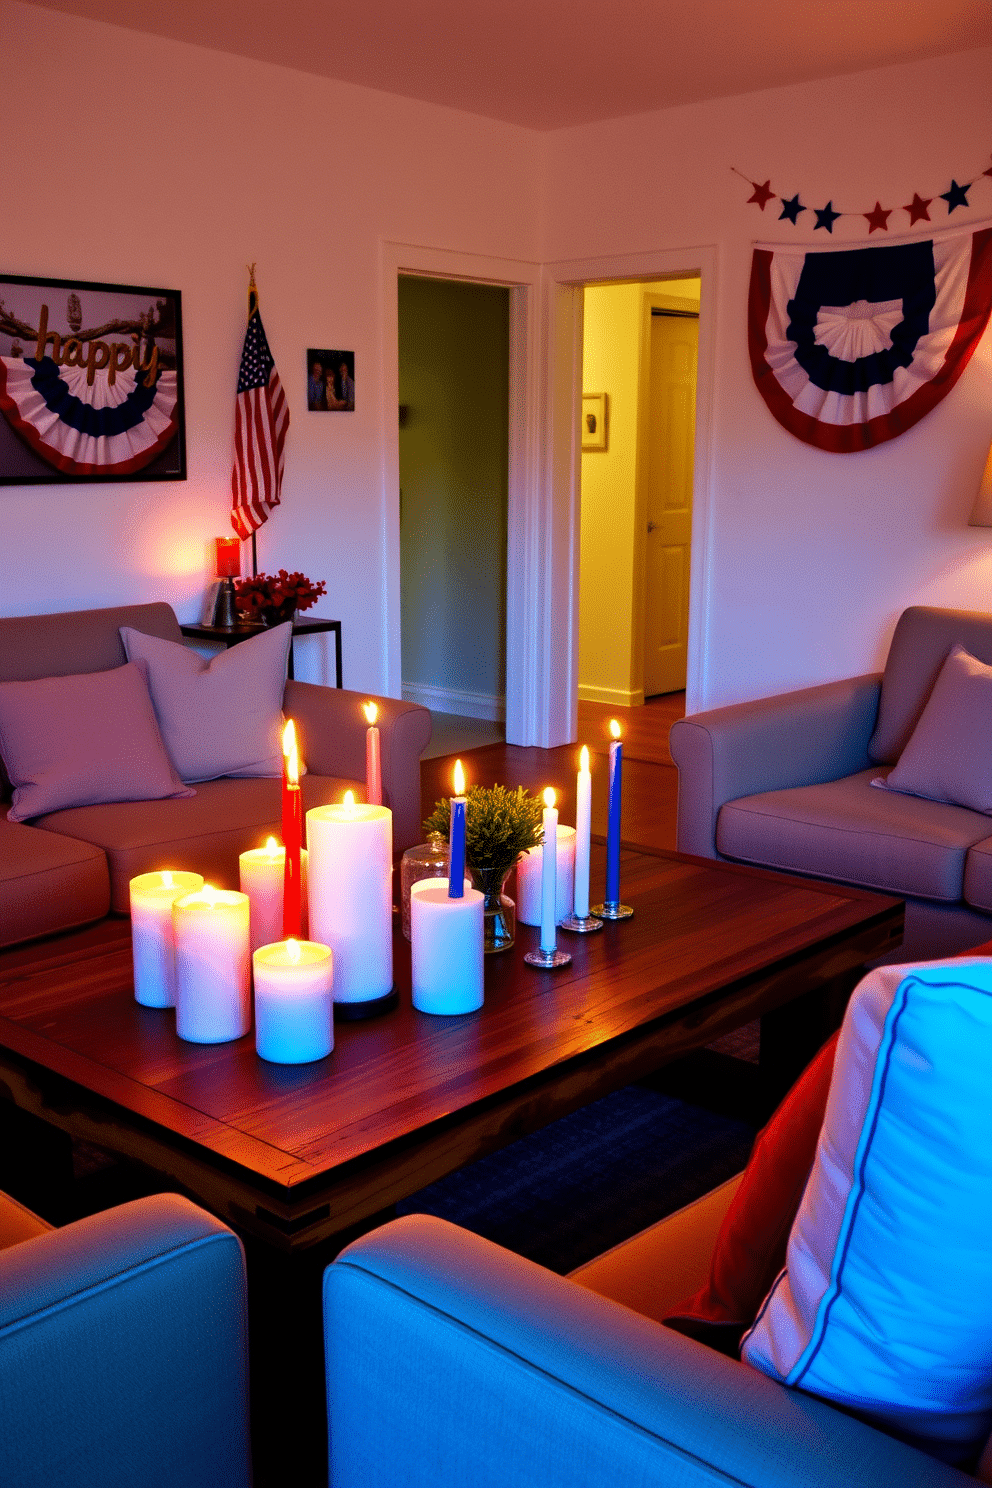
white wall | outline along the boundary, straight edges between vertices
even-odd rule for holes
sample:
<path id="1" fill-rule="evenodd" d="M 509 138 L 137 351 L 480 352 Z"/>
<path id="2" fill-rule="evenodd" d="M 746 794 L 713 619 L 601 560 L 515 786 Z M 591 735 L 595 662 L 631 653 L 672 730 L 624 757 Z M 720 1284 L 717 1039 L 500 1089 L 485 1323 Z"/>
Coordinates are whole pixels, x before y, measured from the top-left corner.
<path id="1" fill-rule="evenodd" d="M 540 219 L 540 160 L 533 133 L 487 120 L 16 3 L 0 0 L 0 28 L 8 99 L 0 160 L 3 272 L 162 286 L 182 291 L 189 478 L 186 482 L 0 487 L 4 560 L 0 585 L 0 613 L 17 614 L 157 598 L 172 601 L 182 619 L 196 618 L 209 576 L 208 540 L 229 530 L 233 400 L 246 316 L 247 262 L 257 259 L 262 318 L 292 408 L 282 507 L 259 533 L 259 568 L 300 568 L 329 586 L 316 611 L 343 620 L 345 685 L 369 691 L 384 685 L 386 645 L 380 599 L 384 584 L 383 439 L 397 439 L 396 412 L 380 426 L 379 329 L 380 240 L 534 260 Z M 305 350 L 308 345 L 355 349 L 357 396 L 355 414 L 306 413 Z M 312 640 L 297 646 L 298 676 L 332 677 L 332 659 Z"/>
<path id="2" fill-rule="evenodd" d="M 987 606 L 992 533 L 965 527 L 992 433 L 992 339 L 988 335 L 959 383 L 933 413 L 900 439 L 861 455 L 829 455 L 797 442 L 773 421 L 751 382 L 744 331 L 752 240 L 812 241 L 811 225 L 798 231 L 745 203 L 749 190 L 730 165 L 819 206 L 827 199 L 856 211 L 933 195 L 983 170 L 992 136 L 992 49 L 545 135 L 3 0 L 0 23 L 8 97 L 0 162 L 4 272 L 178 287 L 183 295 L 190 480 L 184 483 L 0 488 L 4 552 L 0 612 L 11 614 L 158 597 L 172 601 L 183 618 L 195 616 L 208 579 L 207 542 L 227 528 L 234 386 L 245 320 L 245 262 L 257 260 L 263 317 L 292 410 L 283 506 L 259 536 L 260 567 L 299 567 L 329 584 L 319 610 L 344 621 L 345 683 L 364 690 L 384 684 L 387 644 L 382 617 L 389 492 L 383 493 L 383 441 L 396 439 L 394 412 L 379 389 L 379 248 L 384 239 L 520 260 L 556 260 L 664 249 L 716 244 L 718 271 L 703 287 L 703 310 L 716 316 L 717 367 L 708 466 L 711 525 L 701 662 L 703 702 L 714 703 L 859 671 L 879 663 L 897 613 L 911 601 Z M 356 350 L 358 406 L 354 416 L 305 413 L 303 353 L 307 345 L 342 345 Z M 971 209 L 954 212 L 951 226 L 992 218 L 992 178 L 978 178 Z M 840 221 L 834 237 L 865 241 L 861 224 Z M 311 676 L 313 641 L 300 665 Z"/>
<path id="3" fill-rule="evenodd" d="M 988 609 L 992 585 L 992 533 L 965 526 L 992 436 L 992 331 L 987 334 L 959 383 L 930 415 L 902 437 L 870 451 L 845 456 L 821 452 L 796 440 L 774 421 L 752 383 L 746 344 L 747 289 L 753 241 L 814 242 L 812 212 L 801 217 L 799 230 L 777 221 L 776 202 L 762 212 L 745 201 L 751 190 L 730 166 L 808 203 L 857 211 L 909 202 L 914 191 L 935 199 L 951 182 L 976 179 L 971 208 L 948 213 L 939 198 L 930 210 L 937 226 L 966 227 L 992 217 L 992 178 L 982 177 L 992 136 L 992 49 L 560 132 L 549 139 L 545 260 L 571 260 L 685 247 L 688 269 L 696 244 L 717 246 L 716 282 L 703 281 L 703 312 L 715 313 L 717 346 L 711 447 L 708 453 L 710 513 L 709 597 L 695 593 L 693 603 L 705 603 L 702 703 L 707 706 L 864 671 L 881 663 L 898 612 L 914 601 Z M 867 223 L 842 218 L 833 239 L 867 242 Z M 898 213 L 889 226 L 904 232 L 909 218 Z"/>

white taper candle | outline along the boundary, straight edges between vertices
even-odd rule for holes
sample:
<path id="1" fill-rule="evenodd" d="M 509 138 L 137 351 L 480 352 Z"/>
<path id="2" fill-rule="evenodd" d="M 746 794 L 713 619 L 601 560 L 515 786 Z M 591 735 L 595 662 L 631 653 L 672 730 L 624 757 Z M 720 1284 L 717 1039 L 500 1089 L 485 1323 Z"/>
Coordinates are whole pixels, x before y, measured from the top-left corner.
<path id="1" fill-rule="evenodd" d="M 582 920 L 589 916 L 589 891 L 591 824 L 591 778 L 588 747 L 583 746 L 580 755 L 580 768 L 577 776 L 574 881 L 574 916 Z"/>

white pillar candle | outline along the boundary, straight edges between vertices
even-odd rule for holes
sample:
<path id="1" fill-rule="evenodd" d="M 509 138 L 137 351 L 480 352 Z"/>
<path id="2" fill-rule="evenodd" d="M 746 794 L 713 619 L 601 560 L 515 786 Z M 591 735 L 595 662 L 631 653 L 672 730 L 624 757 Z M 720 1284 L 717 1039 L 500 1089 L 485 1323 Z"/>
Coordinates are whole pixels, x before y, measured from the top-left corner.
<path id="1" fill-rule="evenodd" d="M 259 1056 L 271 1062 L 289 1064 L 312 1062 L 326 1057 L 334 1046 L 332 973 L 333 959 L 330 947 L 307 941 L 286 940 L 258 947 L 253 954 L 254 984 L 255 1043 Z"/>
<path id="2" fill-rule="evenodd" d="M 388 995 L 392 988 L 392 814 L 386 807 L 355 803 L 349 791 L 344 803 L 313 808 L 306 814 L 309 858 L 310 939 L 331 946 L 334 959 L 334 997 L 337 1002 L 365 1002 Z"/>
<path id="3" fill-rule="evenodd" d="M 557 868 L 557 832 L 558 812 L 554 805 L 555 797 L 553 789 L 547 788 L 544 793 L 545 808 L 543 814 L 542 879 L 540 949 L 545 952 L 553 952 L 556 948 L 556 920 L 557 898 L 556 890 Z"/>
<path id="4" fill-rule="evenodd" d="M 420 1011 L 437 1015 L 458 1015 L 478 1010 L 484 1002 L 484 895 L 466 883 L 462 897 L 449 897 L 447 878 L 418 881 L 411 893 L 411 954 L 413 1007 Z"/>
<path id="5" fill-rule="evenodd" d="M 580 766 L 577 778 L 575 844 L 574 867 L 574 916 L 579 919 L 589 918 L 589 886 L 591 831 L 591 778 L 588 747 L 583 746 L 580 755 Z"/>
<path id="6" fill-rule="evenodd" d="M 139 875 L 130 880 L 130 908 L 135 997 L 140 1004 L 151 1007 L 173 1007 L 176 1001 L 174 938 L 172 906 L 175 900 L 203 887 L 203 877 L 196 873 L 166 870 Z"/>
<path id="7" fill-rule="evenodd" d="M 283 934 L 283 909 L 285 866 L 285 848 L 270 836 L 265 847 L 249 850 L 239 855 L 240 890 L 249 897 L 251 948 L 253 952 L 260 946 L 281 941 Z M 308 878 L 308 854 L 306 849 L 301 849 L 301 927 L 304 939 L 308 933 L 307 890 Z"/>
<path id="8" fill-rule="evenodd" d="M 541 924 L 541 898 L 543 863 L 543 850 L 540 845 L 529 849 L 516 864 L 516 917 L 519 922 L 536 926 Z M 572 912 L 574 869 L 577 837 L 575 828 L 559 825 L 557 829 L 556 870 L 556 920 L 559 924 Z"/>
<path id="9" fill-rule="evenodd" d="M 184 1040 L 200 1043 L 219 1043 L 239 1038 L 248 1032 L 251 1020 L 249 900 L 244 893 L 218 890 L 206 884 L 200 891 L 176 900 L 173 906 L 176 955 L 176 1032 Z"/>

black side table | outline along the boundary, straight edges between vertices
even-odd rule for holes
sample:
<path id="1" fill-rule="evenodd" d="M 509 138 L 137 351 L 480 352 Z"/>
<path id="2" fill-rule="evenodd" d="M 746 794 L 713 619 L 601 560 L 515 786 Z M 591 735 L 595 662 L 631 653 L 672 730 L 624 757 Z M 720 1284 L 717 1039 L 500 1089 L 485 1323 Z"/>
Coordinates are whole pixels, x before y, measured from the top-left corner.
<path id="1" fill-rule="evenodd" d="M 336 688 L 343 688 L 341 624 L 340 620 L 310 619 L 298 619 L 293 623 L 288 662 L 288 677 L 294 680 L 294 641 L 297 636 L 333 632 L 335 637 L 335 656 Z M 224 627 L 202 624 L 181 624 L 180 628 L 183 635 L 189 638 L 220 643 L 229 648 L 261 632 L 265 627 L 260 624 L 246 622 L 230 627 Z"/>

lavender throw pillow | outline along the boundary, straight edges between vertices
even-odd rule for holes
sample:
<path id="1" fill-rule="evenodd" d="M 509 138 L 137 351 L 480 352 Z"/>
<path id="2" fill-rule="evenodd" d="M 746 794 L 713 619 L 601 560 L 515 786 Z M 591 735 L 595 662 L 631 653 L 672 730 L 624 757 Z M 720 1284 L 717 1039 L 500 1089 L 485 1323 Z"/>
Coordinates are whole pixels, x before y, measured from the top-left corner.
<path id="1" fill-rule="evenodd" d="M 872 780 L 873 786 L 965 807 L 986 814 L 992 814 L 992 670 L 957 643 L 947 656 L 920 717 L 898 761 L 886 778 Z"/>
<path id="2" fill-rule="evenodd" d="M 278 776 L 282 774 L 282 703 L 292 626 L 288 623 L 263 631 L 207 660 L 190 647 L 124 627 L 119 631 L 129 660 L 145 663 L 151 697 L 166 749 L 179 776 L 185 781 L 203 781 L 223 776 Z"/>
<path id="3" fill-rule="evenodd" d="M 8 820 L 18 822 L 47 813 L 78 806 L 194 795 L 173 772 L 157 725 L 145 679 L 139 665 L 129 664 L 104 672 L 0 683 L 0 751 L 14 790 Z"/>

